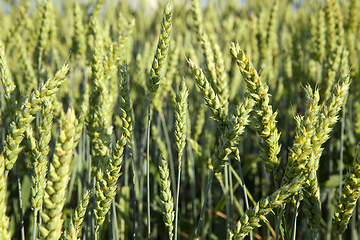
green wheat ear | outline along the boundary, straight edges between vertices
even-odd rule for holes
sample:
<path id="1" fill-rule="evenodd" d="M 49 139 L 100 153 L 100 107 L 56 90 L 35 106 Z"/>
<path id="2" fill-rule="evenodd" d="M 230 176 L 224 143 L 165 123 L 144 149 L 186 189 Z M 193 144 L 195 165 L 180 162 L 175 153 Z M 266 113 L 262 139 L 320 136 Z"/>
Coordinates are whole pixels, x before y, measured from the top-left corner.
<path id="1" fill-rule="evenodd" d="M 75 240 L 79 237 L 82 226 L 82 222 L 83 222 L 87 207 L 90 199 L 90 195 L 91 191 L 89 190 L 88 190 L 79 202 L 74 213 L 67 229 L 62 235 L 62 239 L 67 240 Z"/>
<path id="2" fill-rule="evenodd" d="M 44 211 L 40 213 L 43 223 L 39 226 L 39 230 L 43 238 L 48 239 L 60 239 L 63 224 L 63 220 L 62 218 L 66 192 L 70 178 L 70 164 L 73 159 L 74 139 L 76 133 L 75 128 L 75 119 L 76 121 L 75 111 L 71 108 L 69 108 L 62 122 L 59 136 L 54 153 L 52 162 L 50 165 L 47 184 L 44 199 Z"/>
<path id="3" fill-rule="evenodd" d="M 264 154 L 263 159 L 268 172 L 273 173 L 275 182 L 281 177 L 278 171 L 281 159 L 276 156 L 280 153 L 281 146 L 279 143 L 280 134 L 276 126 L 276 117 L 278 113 L 276 110 L 274 113 L 269 101 L 270 94 L 268 92 L 268 87 L 261 79 L 254 67 L 238 44 L 232 43 L 230 48 L 230 52 L 237 64 L 242 75 L 245 80 L 247 89 L 251 98 L 256 102 L 255 109 L 255 115 L 257 119 L 257 125 L 258 133 L 264 141 L 261 145 Z"/>
<path id="4" fill-rule="evenodd" d="M 161 75 L 160 74 L 167 57 L 171 35 L 172 27 L 172 21 L 171 23 L 172 16 L 172 12 L 171 5 L 168 3 L 164 10 L 161 31 L 156 51 L 150 71 L 150 74 L 148 79 L 147 86 L 150 91 L 150 98 L 152 99 L 155 93 L 158 88 Z"/>
<path id="5" fill-rule="evenodd" d="M 302 189 L 302 186 L 305 180 L 304 176 L 300 176 L 292 181 L 290 184 L 281 187 L 269 196 L 260 200 L 260 201 L 255 204 L 255 206 L 247 210 L 243 216 L 237 222 L 235 226 L 229 235 L 227 239 L 243 239 L 251 231 L 255 228 L 261 226 L 259 223 L 261 221 L 268 222 L 266 215 L 274 211 L 272 210 L 290 201 L 292 196 L 296 193 Z"/>
<path id="6" fill-rule="evenodd" d="M 197 85 L 203 93 L 206 104 L 210 109 L 214 117 L 215 122 L 216 122 L 221 130 L 223 130 L 224 126 L 225 118 L 225 113 L 223 108 L 222 107 L 219 96 L 218 95 L 213 88 L 200 67 L 192 60 L 191 59 L 187 59 L 188 65 L 192 72 L 195 78 Z"/>
<path id="7" fill-rule="evenodd" d="M 15 93 L 15 91 L 14 91 L 16 87 L 10 72 L 10 70 L 8 66 L 6 57 L 5 52 L 5 46 L 2 40 L 0 38 L 0 76 L 2 85 L 4 89 L 5 97 L 6 102 L 8 110 L 9 111 L 11 115 L 15 114 L 15 110 L 17 103 Z"/>
<path id="8" fill-rule="evenodd" d="M 357 153 L 355 157 L 351 168 L 347 176 L 346 174 L 344 187 L 342 189 L 342 194 L 335 213 L 333 218 L 332 225 L 334 231 L 334 235 L 337 239 L 344 233 L 347 228 L 350 219 L 353 215 L 356 205 L 357 201 L 359 200 L 360 194 L 360 156 L 359 152 L 360 148 L 358 145 Z"/>
<path id="9" fill-rule="evenodd" d="M 45 101 L 42 111 L 42 118 L 38 127 L 38 135 L 39 141 L 36 141 L 35 137 L 32 134 L 32 129 L 29 125 L 25 133 L 25 138 L 33 147 L 29 148 L 31 156 L 32 161 L 31 165 L 32 177 L 31 202 L 31 206 L 34 211 L 34 221 L 36 221 L 38 212 L 43 204 L 43 200 L 47 183 L 46 175 L 48 171 L 48 159 L 47 157 L 50 150 L 49 143 L 51 139 L 51 134 L 53 119 L 53 109 L 52 100 L 49 96 Z"/>
<path id="10" fill-rule="evenodd" d="M 176 115 L 175 128 L 175 137 L 176 147 L 178 152 L 179 162 L 179 169 L 181 165 L 181 158 L 183 153 L 182 153 L 185 146 L 186 136 L 186 119 L 187 103 L 188 91 L 185 82 L 184 78 L 180 84 L 179 92 L 176 98 L 176 102 L 177 100 L 175 115 Z"/>
<path id="11" fill-rule="evenodd" d="M 17 160 L 19 152 L 21 151 L 20 144 L 24 138 L 24 133 L 28 125 L 35 119 L 35 115 L 41 110 L 41 106 L 43 105 L 46 98 L 56 93 L 61 85 L 65 79 L 69 69 L 69 65 L 65 65 L 55 74 L 54 78 L 48 80 L 44 83 L 39 86 L 38 90 L 32 92 L 30 96 L 22 100 L 21 105 L 20 111 L 16 112 L 16 116 L 14 121 L 10 125 L 9 129 L 9 133 L 6 137 L 3 151 L 2 153 L 5 159 L 6 176 L 9 170 L 10 171 Z"/>
<path id="12" fill-rule="evenodd" d="M 169 174 L 169 170 L 167 162 L 164 158 L 162 158 L 159 165 L 160 179 L 161 184 L 160 187 L 161 194 L 160 196 L 163 212 L 163 219 L 166 226 L 168 227 L 169 237 L 171 240 L 173 237 L 173 223 L 175 216 L 175 214 L 173 210 L 174 204 L 173 197 L 171 193 L 170 184 L 171 184 Z"/>
<path id="13" fill-rule="evenodd" d="M 106 214 L 107 214 L 113 202 L 117 192 L 117 181 L 121 174 L 121 170 L 123 158 L 124 147 L 126 143 L 126 138 L 123 134 L 117 142 L 111 159 L 109 160 L 107 168 L 99 168 L 97 172 L 96 183 L 95 190 L 96 200 L 94 212 L 94 217 L 96 221 L 95 228 L 96 234 L 98 234 L 101 226 L 104 223 Z"/>

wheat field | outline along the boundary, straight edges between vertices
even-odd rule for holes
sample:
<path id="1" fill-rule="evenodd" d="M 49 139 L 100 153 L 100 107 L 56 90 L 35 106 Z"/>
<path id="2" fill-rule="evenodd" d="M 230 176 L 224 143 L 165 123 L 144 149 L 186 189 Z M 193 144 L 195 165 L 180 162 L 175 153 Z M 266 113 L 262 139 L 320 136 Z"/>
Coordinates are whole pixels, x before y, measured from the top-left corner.
<path id="1" fill-rule="evenodd" d="M 360 56 L 359 0 L 274 0 L 264 1 L 208 0 L 159 1 L 63 0 L 5 0 L 0 2 L 0 93 L 1 121 L 0 136 L 0 239 L 50 239 L 96 239 L 260 239 L 292 240 L 297 239 L 360 239 L 360 233 Z"/>

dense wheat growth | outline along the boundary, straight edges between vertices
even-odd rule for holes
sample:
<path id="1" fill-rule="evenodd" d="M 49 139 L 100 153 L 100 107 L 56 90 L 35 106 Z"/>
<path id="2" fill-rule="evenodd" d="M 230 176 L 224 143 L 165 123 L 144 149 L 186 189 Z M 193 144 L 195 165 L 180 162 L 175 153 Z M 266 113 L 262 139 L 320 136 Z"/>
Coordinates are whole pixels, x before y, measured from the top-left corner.
<path id="1" fill-rule="evenodd" d="M 278 240 L 309 239 L 360 239 L 360 33 L 359 22 L 360 0 L 271 0 L 267 1 L 209 0 L 158 1 L 94 0 L 3 0 L 0 6 L 0 240 L 117 239 L 274 239 Z"/>

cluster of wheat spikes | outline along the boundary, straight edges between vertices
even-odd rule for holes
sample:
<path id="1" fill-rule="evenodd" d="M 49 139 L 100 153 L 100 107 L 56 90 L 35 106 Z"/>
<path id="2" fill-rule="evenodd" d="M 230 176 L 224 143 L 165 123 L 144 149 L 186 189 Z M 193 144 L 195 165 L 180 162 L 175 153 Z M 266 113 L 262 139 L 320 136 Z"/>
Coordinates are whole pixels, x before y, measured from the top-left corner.
<path id="1" fill-rule="evenodd" d="M 50 239 L 245 239 L 360 239 L 360 34 L 359 19 L 360 0 L 294 0 L 246 1 L 241 4 L 235 0 L 189 0 L 168 2 L 139 0 L 135 5 L 132 1 L 90 0 L 85 1 L 9 0 L 0 2 L 0 137 L 0 239 Z"/>

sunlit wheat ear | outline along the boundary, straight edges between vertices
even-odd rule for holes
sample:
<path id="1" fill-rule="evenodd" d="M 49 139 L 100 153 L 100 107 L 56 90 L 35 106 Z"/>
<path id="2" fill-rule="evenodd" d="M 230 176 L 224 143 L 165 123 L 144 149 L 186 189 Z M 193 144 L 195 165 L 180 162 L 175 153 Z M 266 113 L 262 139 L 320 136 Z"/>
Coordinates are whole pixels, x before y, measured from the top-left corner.
<path id="1" fill-rule="evenodd" d="M 105 220 L 105 216 L 111 206 L 112 200 L 116 193 L 116 184 L 118 176 L 120 169 L 119 165 L 114 166 L 114 159 L 112 159 L 110 146 L 111 142 L 111 136 L 113 132 L 113 127 L 111 123 L 111 117 L 112 115 L 110 107 L 110 100 L 108 96 L 108 92 L 102 76 L 99 72 L 93 70 L 94 85 L 91 100 L 92 105 L 90 110 L 93 114 L 91 119 L 89 119 L 89 123 L 87 128 L 91 143 L 92 143 L 92 159 L 93 163 L 96 167 L 94 173 L 96 177 L 95 195 L 96 199 L 94 213 L 94 217 L 96 221 L 95 228 L 97 234 L 100 227 Z M 122 148 L 117 145 L 115 151 L 115 152 Z M 124 139 L 121 143 L 126 142 Z M 114 172 L 111 171 L 115 168 Z"/>
<path id="2" fill-rule="evenodd" d="M 119 31 L 119 37 L 118 42 L 115 43 L 115 53 L 114 57 L 118 64 L 121 63 L 126 60 L 126 43 L 133 30 L 135 23 L 135 19 L 134 19 L 128 23 L 120 33 Z"/>
<path id="3" fill-rule="evenodd" d="M 161 31 L 152 65 L 147 83 L 147 86 L 150 92 L 151 99 L 153 98 L 155 93 L 158 88 L 161 75 L 161 71 L 167 58 L 170 40 L 171 39 L 172 23 L 171 21 L 172 17 L 172 11 L 171 6 L 169 3 L 165 8 L 163 16 Z"/>
<path id="4" fill-rule="evenodd" d="M 101 11 L 101 8 L 104 3 L 104 0 L 97 0 L 95 4 L 89 19 L 89 23 L 88 28 L 89 26 L 88 34 L 96 34 L 97 30 L 95 28 L 97 27 L 93 25 L 95 25 L 98 24 L 94 21 L 97 21 L 97 17 L 98 18 Z"/>
<path id="5" fill-rule="evenodd" d="M 316 125 L 319 120 L 319 113 L 320 109 L 319 102 L 320 98 L 318 88 L 314 92 L 308 84 L 305 89 L 307 98 L 306 107 L 306 111 L 305 116 L 299 116 L 299 115 L 295 117 L 296 125 L 296 129 L 295 140 L 293 146 L 289 151 L 288 163 L 285 170 L 285 175 L 282 182 L 285 184 L 289 183 L 295 177 L 302 172 L 306 170 L 308 172 L 312 171 L 311 166 L 312 166 L 310 156 L 312 154 L 312 150 L 311 139 L 315 135 L 316 131 Z"/>
<path id="6" fill-rule="evenodd" d="M 73 55 L 74 55 L 79 59 L 84 60 L 86 52 L 86 36 L 83 21 L 83 14 L 79 3 L 75 1 L 74 6 L 74 35 L 72 39 L 72 47 Z"/>
<path id="7" fill-rule="evenodd" d="M 201 104 L 197 114 L 196 119 L 195 126 L 193 127 L 194 129 L 194 134 L 193 138 L 196 142 L 200 136 L 202 134 L 205 122 L 205 109 L 206 111 L 204 104 Z"/>
<path id="8" fill-rule="evenodd" d="M 176 203 L 175 208 L 176 210 L 175 215 L 176 213 L 175 220 L 175 239 L 177 239 L 177 229 L 178 219 L 179 209 L 178 211 L 179 196 L 181 177 L 180 179 L 181 171 L 181 165 L 182 165 L 181 161 L 183 153 L 184 148 L 186 143 L 187 127 L 187 115 L 188 107 L 187 100 L 189 93 L 185 83 L 185 79 L 182 79 L 176 99 L 176 106 L 175 115 L 176 119 L 175 124 L 175 140 L 176 146 L 178 153 L 178 178 L 177 182 Z"/>
<path id="9" fill-rule="evenodd" d="M 258 223 L 261 221 L 268 222 L 266 215 L 272 212 L 273 214 L 273 209 L 278 207 L 290 201 L 293 194 L 297 193 L 298 191 L 302 189 L 302 185 L 304 181 L 304 177 L 300 177 L 295 179 L 292 183 L 281 187 L 269 196 L 260 200 L 255 206 L 247 210 L 241 218 L 239 219 L 234 228 L 229 235 L 227 239 L 244 239 L 250 231 L 252 231 L 254 228 L 262 226 Z"/>
<path id="10" fill-rule="evenodd" d="M 321 218 L 321 206 L 320 193 L 320 189 L 318 185 L 318 181 L 317 176 L 315 171 L 311 171 L 308 179 L 304 185 L 303 193 L 304 199 L 303 199 L 305 211 L 305 213 L 308 219 L 309 224 L 313 234 L 313 238 L 316 239 L 318 238 L 319 228 L 318 224 L 319 225 Z"/>
<path id="11" fill-rule="evenodd" d="M 318 123 L 317 123 L 315 131 L 316 131 L 315 138 L 313 141 L 313 147 L 315 155 L 313 160 L 314 166 L 315 171 L 318 171 L 320 158 L 324 149 L 320 147 L 324 143 L 330 138 L 330 134 L 334 126 L 339 119 L 338 114 L 345 105 L 349 94 L 350 83 L 350 79 L 349 74 L 337 83 L 329 100 L 327 104 L 321 109 Z"/>
<path id="12" fill-rule="evenodd" d="M 345 231 L 347 229 L 350 218 L 353 216 L 357 201 L 359 200 L 360 194 L 360 162 L 359 145 L 357 151 L 357 152 L 353 162 L 352 166 L 349 171 L 345 178 L 345 183 L 342 189 L 342 193 L 341 198 L 337 206 L 337 209 L 334 215 L 332 223 L 333 231 L 335 238 L 338 239 Z"/>
<path id="13" fill-rule="evenodd" d="M 43 7 L 42 14 L 43 12 L 40 31 L 38 37 L 36 49 L 35 49 L 33 57 L 34 69 L 37 69 L 39 75 L 39 68 L 42 68 L 41 63 L 42 65 L 42 61 L 44 50 L 48 48 L 49 44 L 49 33 L 51 26 L 51 20 L 50 22 L 51 14 L 51 7 L 52 1 L 48 0 L 45 0 Z"/>
<path id="14" fill-rule="evenodd" d="M 216 70 L 214 57 L 214 53 L 211 47 L 211 44 L 208 36 L 205 31 L 201 34 L 201 43 L 204 57 L 206 65 L 206 75 L 210 83 L 217 93 L 219 93 L 218 87 L 218 82 Z"/>
<path id="15" fill-rule="evenodd" d="M 129 77 L 128 73 L 127 66 L 122 66 L 119 70 L 120 74 L 119 77 L 120 77 L 120 81 L 119 85 L 120 89 L 119 91 L 120 105 L 120 109 L 121 113 L 120 116 L 123 122 L 123 130 L 125 134 L 128 139 L 129 143 L 132 143 L 133 139 L 133 121 L 132 108 L 130 96 L 129 83 Z"/>
<path id="16" fill-rule="evenodd" d="M 160 185 L 160 192 L 161 192 L 160 196 L 163 212 L 163 218 L 164 222 L 168 229 L 169 234 L 169 238 L 172 239 L 173 237 L 173 223 L 175 216 L 173 209 L 174 206 L 173 197 L 171 193 L 170 186 L 171 184 L 169 174 L 169 170 L 168 165 L 165 159 L 161 158 L 160 161 L 159 165 L 160 179 L 161 184 Z"/>
<path id="17" fill-rule="evenodd" d="M 63 120 L 57 144 L 54 153 L 52 162 L 50 165 L 47 184 L 44 199 L 44 211 L 41 212 L 42 224 L 39 228 L 42 238 L 49 239 L 59 239 L 61 235 L 63 223 L 62 214 L 63 216 L 63 209 L 65 202 L 65 197 L 68 184 L 70 177 L 70 165 L 73 158 L 74 141 L 75 131 L 75 118 L 76 120 L 75 111 L 71 108 L 69 108 Z"/>
<path id="18" fill-rule="evenodd" d="M 257 129 L 260 136 L 264 141 L 261 145 L 263 152 L 263 158 L 267 171 L 273 173 L 275 182 L 281 177 L 277 170 L 280 163 L 280 159 L 277 156 L 280 151 L 281 146 L 279 143 L 280 134 L 277 129 L 276 124 L 276 120 L 277 112 L 273 112 L 272 107 L 269 102 L 268 86 L 262 81 L 254 67 L 238 44 L 231 43 L 230 52 L 236 61 L 240 71 L 246 83 L 247 89 L 250 95 L 256 103 L 255 108 L 255 116 L 257 119 Z"/>
<path id="19" fill-rule="evenodd" d="M 79 202 L 71 219 L 68 227 L 66 231 L 62 233 L 62 238 L 60 239 L 71 240 L 76 240 L 79 238 L 81 229 L 82 229 L 82 224 L 90 198 L 90 190 L 88 190 Z"/>
<path id="20" fill-rule="evenodd" d="M 238 106 L 236 115 L 233 115 L 231 119 L 226 121 L 226 126 L 224 131 L 221 135 L 218 143 L 215 147 L 214 157 L 211 160 L 213 171 L 210 175 L 211 179 L 214 173 L 218 173 L 222 171 L 224 167 L 227 162 L 227 156 L 232 152 L 239 142 L 239 138 L 243 133 L 246 127 L 249 123 L 249 117 L 255 103 L 251 98 L 246 98 L 244 102 Z"/>
<path id="21" fill-rule="evenodd" d="M 192 0 L 192 5 L 191 10 L 193 13 L 193 15 L 194 23 L 197 35 L 198 41 L 201 41 L 201 36 L 204 31 L 203 21 L 201 11 L 199 0 Z"/>
<path id="22" fill-rule="evenodd" d="M 34 91 L 30 96 L 22 100 L 21 105 L 20 111 L 16 112 L 16 116 L 15 120 L 11 123 L 9 129 L 9 133 L 6 137 L 3 152 L 3 156 L 5 160 L 6 173 L 12 169 L 18 157 L 18 155 L 21 150 L 19 146 L 22 141 L 24 137 L 24 133 L 27 125 L 28 125 L 35 119 L 35 115 L 41 110 L 41 106 L 44 102 L 45 98 L 52 95 L 58 91 L 58 89 L 65 79 L 69 69 L 69 65 L 65 65 L 55 74 L 55 78 L 49 79 L 43 84 L 39 86 L 38 90 Z"/>
<path id="23" fill-rule="evenodd" d="M 10 70 L 8 66 L 6 57 L 5 52 L 5 46 L 2 40 L 0 40 L 0 76 L 3 88 L 4 88 L 5 100 L 7 105 L 8 111 L 9 111 L 11 115 L 15 114 L 15 111 L 17 103 L 15 96 L 15 91 L 14 91 L 16 87 L 11 75 Z"/>
<path id="24" fill-rule="evenodd" d="M 214 117 L 214 119 L 218 125 L 220 129 L 224 129 L 225 114 L 220 102 L 219 96 L 218 96 L 213 88 L 207 79 L 205 75 L 198 65 L 190 59 L 187 59 L 188 64 L 195 78 L 198 87 L 199 87 L 203 94 L 205 101 L 206 104 L 210 109 Z"/>
<path id="25" fill-rule="evenodd" d="M 95 226 L 95 230 L 98 235 L 100 227 L 105 221 L 105 217 L 108 212 L 115 197 L 117 192 L 117 183 L 121 173 L 120 173 L 122 165 L 123 157 L 124 147 L 126 143 L 126 137 L 122 135 L 118 141 L 114 150 L 112 157 L 108 163 L 107 168 L 99 168 L 96 179 L 95 193 L 96 199 L 94 213 L 94 217 L 96 221 Z"/>
<path id="26" fill-rule="evenodd" d="M 127 65 L 122 65 L 119 70 L 119 87 L 120 109 L 120 116 L 123 124 L 122 127 L 123 131 L 127 138 L 129 149 L 130 147 L 130 153 L 132 160 L 132 164 L 133 176 L 132 180 L 133 188 L 133 218 L 136 219 L 136 187 L 135 189 L 136 181 L 136 171 L 134 155 L 134 137 L 133 139 L 134 131 L 134 121 L 132 112 L 133 110 L 131 101 L 130 96 L 129 81 L 129 77 L 127 67 Z M 136 229 L 136 223 L 134 220 L 133 225 L 133 237 L 135 237 Z"/>
<path id="27" fill-rule="evenodd" d="M 43 200 L 47 183 L 46 179 L 46 175 L 48 170 L 48 159 L 47 157 L 50 149 L 49 147 L 49 143 L 51 139 L 51 135 L 53 116 L 52 101 L 50 97 L 45 100 L 42 112 L 42 117 L 39 124 L 38 129 L 38 137 L 39 141 L 36 140 L 32 133 L 32 128 L 27 129 L 25 133 L 25 138 L 33 147 L 29 148 L 32 161 L 31 165 L 32 177 L 31 206 L 34 211 L 34 220 L 36 221 L 38 212 L 43 204 Z"/>
<path id="28" fill-rule="evenodd" d="M 14 41 L 16 42 L 15 38 L 13 37 L 17 34 L 22 33 L 24 32 L 24 28 L 29 28 L 29 27 L 31 20 L 29 17 L 29 15 L 27 13 L 27 8 L 29 5 L 26 6 L 25 4 L 18 6 L 18 11 L 15 22 L 11 27 L 6 35 L 6 38 L 4 35 L 4 42 L 6 46 L 7 46 L 11 45 Z"/>
<path id="29" fill-rule="evenodd" d="M 283 183 L 287 181 L 288 176 L 294 176 L 305 171 L 311 172 L 311 174 L 304 189 L 305 212 L 309 220 L 310 227 L 312 228 L 314 234 L 316 235 L 318 231 L 318 225 L 321 219 L 321 212 L 320 195 L 316 175 L 319 165 L 319 161 L 323 151 L 322 144 L 326 142 L 329 138 L 329 135 L 338 119 L 338 113 L 346 102 L 349 89 L 349 76 L 347 76 L 337 84 L 331 97 L 328 104 L 326 105 L 319 111 L 319 106 L 313 105 L 307 106 L 308 117 L 304 124 L 306 131 L 302 131 L 304 133 L 312 135 L 311 140 L 311 145 L 301 150 L 303 156 L 311 151 L 306 160 L 298 157 L 295 165 L 290 162 L 290 164 L 286 167 L 285 176 L 283 179 Z M 319 94 L 317 89 L 314 93 L 314 99 L 319 98 L 318 94 Z M 320 117 L 313 114 L 317 112 L 320 112 Z M 307 95 L 312 92 L 307 91 Z M 295 149 L 294 153 L 299 151 Z M 311 125 L 315 124 L 315 128 Z M 292 168 L 288 166 L 294 165 Z M 290 155 L 289 159 L 292 159 Z"/>
<path id="30" fill-rule="evenodd" d="M 111 123 L 112 112 L 111 105 L 111 100 L 104 76 L 103 59 L 104 54 L 102 49 L 103 41 L 101 34 L 95 34 L 95 49 L 92 58 L 92 90 L 90 100 L 90 107 L 87 122 L 87 132 L 90 137 L 90 139 L 92 146 L 92 170 L 95 176 L 98 168 L 102 168 L 103 172 L 107 168 L 110 157 L 110 151 L 111 136 L 113 131 L 113 127 Z M 97 31 L 99 29 L 96 23 L 94 26 Z"/>
<path id="31" fill-rule="evenodd" d="M 174 132 L 175 137 L 176 149 L 177 147 L 179 162 L 179 169 L 181 165 L 181 158 L 183 153 L 182 153 L 185 146 L 186 138 L 186 118 L 187 102 L 188 92 L 184 79 L 180 82 L 180 86 L 178 94 L 176 98 L 177 103 L 176 107 L 175 116 L 176 114 L 175 129 L 175 134 Z"/>
<path id="32" fill-rule="evenodd" d="M 217 78 L 217 87 L 222 107 L 223 106 L 225 114 L 229 113 L 228 112 L 229 99 L 230 95 L 228 81 L 225 68 L 225 65 L 222 53 L 218 44 L 215 44 L 214 47 L 215 58 L 215 62 Z"/>
<path id="33" fill-rule="evenodd" d="M 344 34 L 343 19 L 342 14 L 340 11 L 340 7 L 338 2 L 333 0 L 329 0 L 325 2 L 325 9 L 326 25 L 327 55 L 327 60 L 324 64 L 325 81 L 322 82 L 322 88 L 324 91 L 324 101 L 327 101 L 331 96 L 331 92 L 334 86 L 337 76 L 336 76 L 340 66 L 341 58 L 344 48 Z"/>

